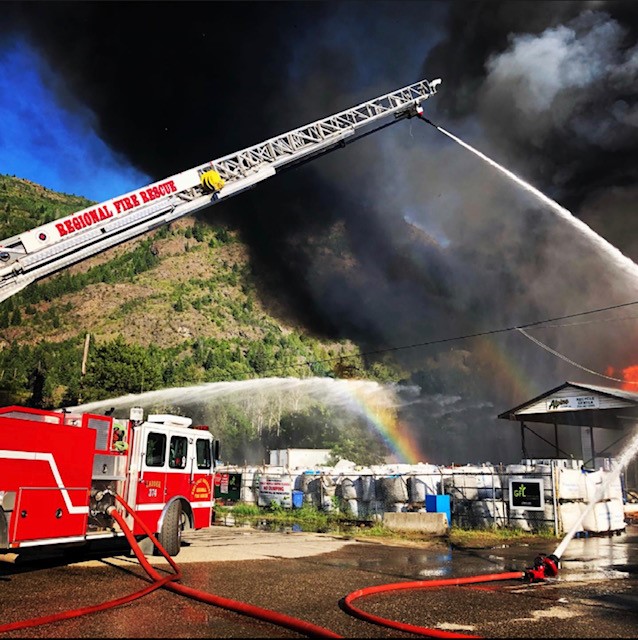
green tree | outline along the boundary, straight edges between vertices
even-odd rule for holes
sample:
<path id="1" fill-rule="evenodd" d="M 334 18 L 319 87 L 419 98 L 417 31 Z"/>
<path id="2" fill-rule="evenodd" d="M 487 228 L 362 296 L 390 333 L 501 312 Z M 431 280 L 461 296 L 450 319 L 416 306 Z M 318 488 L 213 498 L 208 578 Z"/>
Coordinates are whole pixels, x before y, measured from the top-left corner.
<path id="1" fill-rule="evenodd" d="M 96 346 L 90 354 L 88 359 L 87 372 L 83 382 L 84 390 L 84 402 L 151 390 L 156 389 L 162 386 L 163 363 L 157 353 L 138 345 L 128 345 L 120 334 L 115 340 Z"/>
<path id="2" fill-rule="evenodd" d="M 258 374 L 262 374 L 266 372 L 270 365 L 267 349 L 263 342 L 255 342 L 250 345 L 247 354 L 248 365 Z"/>
<path id="3" fill-rule="evenodd" d="M 331 447 L 331 464 L 343 458 L 352 461 L 360 465 L 368 466 L 382 463 L 389 452 L 387 446 L 372 432 L 369 424 L 362 418 L 352 419 L 341 426 L 336 442 Z"/>
<path id="4" fill-rule="evenodd" d="M 259 436 L 256 429 L 248 417 L 239 407 L 222 403 L 218 403 L 211 412 L 207 423 L 214 425 L 213 432 L 220 440 L 222 444 L 222 457 L 225 461 L 238 464 L 248 463 L 253 464 L 258 464 L 263 462 L 266 453 L 264 445 Z"/>

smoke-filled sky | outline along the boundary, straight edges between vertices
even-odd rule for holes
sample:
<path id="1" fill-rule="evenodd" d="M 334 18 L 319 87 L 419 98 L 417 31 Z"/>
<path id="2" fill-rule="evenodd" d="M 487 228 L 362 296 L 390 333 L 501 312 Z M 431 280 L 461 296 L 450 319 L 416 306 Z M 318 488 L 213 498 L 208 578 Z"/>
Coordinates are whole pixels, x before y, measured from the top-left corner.
<path id="1" fill-rule="evenodd" d="M 438 93 L 424 104 L 429 118 L 498 161 L 559 202 L 634 261 L 638 259 L 637 175 L 638 117 L 638 10 L 633 2 L 394 2 L 318 2 L 4 3 L 0 37 L 0 173 L 16 174 L 59 190 L 102 200 L 243 148 L 424 78 L 442 78 Z M 497 329 L 638 300 L 636 281 L 620 271 L 607 255 L 537 200 L 433 128 L 410 119 L 278 177 L 212 210 L 240 230 L 250 249 L 253 268 L 265 277 L 263 296 L 284 303 L 288 314 L 319 335 L 356 340 L 364 350 L 403 346 Z M 399 351 L 408 381 L 423 386 L 423 403 L 411 405 L 410 421 L 434 453 L 444 450 L 458 458 L 508 460 L 518 455 L 517 428 L 496 419 L 497 414 L 567 380 L 618 386 L 549 354 L 516 332 Z M 638 362 L 632 340 L 637 312 L 632 307 L 529 330 L 535 337 L 586 368 L 622 379 L 622 370 Z M 339 231 L 355 262 L 322 252 L 323 241 Z"/>

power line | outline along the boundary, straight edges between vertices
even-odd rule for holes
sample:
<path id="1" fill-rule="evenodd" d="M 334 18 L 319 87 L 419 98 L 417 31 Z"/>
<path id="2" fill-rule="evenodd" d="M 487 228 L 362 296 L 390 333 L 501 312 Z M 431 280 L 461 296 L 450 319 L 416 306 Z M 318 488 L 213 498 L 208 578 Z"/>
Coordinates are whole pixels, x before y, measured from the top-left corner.
<path id="1" fill-rule="evenodd" d="M 523 328 L 518 328 L 518 331 L 528 339 L 553 355 L 574 366 L 584 371 L 597 376 L 610 380 L 623 383 L 638 384 L 638 381 L 628 381 L 603 374 L 585 367 L 568 358 L 564 355 L 558 352 L 529 334 Z"/>
<path id="2" fill-rule="evenodd" d="M 537 327 L 552 322 L 556 322 L 636 305 L 638 300 L 606 307 L 525 323 L 508 327 L 467 334 L 406 345 L 397 346 L 374 350 L 348 355 L 344 355 L 307 362 L 297 365 L 291 365 L 285 368 L 295 368 L 340 361 L 357 357 L 363 357 L 434 345 L 509 332 L 514 331 L 519 331 L 526 328 Z M 284 367 L 268 371 L 272 373 L 283 370 Z"/>
<path id="3" fill-rule="evenodd" d="M 623 317 L 619 317 L 603 319 L 594 320 L 588 320 L 581 322 L 574 322 L 558 324 L 550 324 L 536 328 L 542 329 L 581 326 L 610 322 L 620 322 L 630 320 L 634 320 L 638 319 L 638 316 L 627 316 Z"/>

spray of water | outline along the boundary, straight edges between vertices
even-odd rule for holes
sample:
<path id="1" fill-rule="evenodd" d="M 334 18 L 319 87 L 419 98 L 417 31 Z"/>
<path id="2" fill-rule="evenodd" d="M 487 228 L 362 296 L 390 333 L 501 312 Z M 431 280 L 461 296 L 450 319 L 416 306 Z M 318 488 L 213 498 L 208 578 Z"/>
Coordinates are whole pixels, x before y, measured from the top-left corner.
<path id="1" fill-rule="evenodd" d="M 634 434 L 631 440 L 620 456 L 616 459 L 616 464 L 605 480 L 599 491 L 598 495 L 591 501 L 578 519 L 553 553 L 557 558 L 561 558 L 569 543 L 577 531 L 581 530 L 581 525 L 584 520 L 591 512 L 595 507 L 598 501 L 602 499 L 607 488 L 618 479 L 619 475 L 626 466 L 635 456 L 638 452 L 638 429 Z"/>
<path id="2" fill-rule="evenodd" d="M 240 405 L 247 404 L 256 407 L 276 401 L 282 411 L 296 411 L 315 402 L 354 413 L 361 413 L 376 407 L 382 410 L 397 408 L 404 403 L 398 396 L 398 391 L 414 393 L 419 390 L 411 387 L 403 387 L 366 380 L 319 378 L 280 378 L 274 377 L 248 380 L 208 383 L 193 386 L 169 388 L 97 401 L 67 408 L 74 411 L 94 412 L 111 407 L 123 409 L 138 406 L 145 408 L 174 404 L 181 406 L 193 405 L 203 407 L 216 402 L 226 402 Z"/>
<path id="3" fill-rule="evenodd" d="M 502 173 L 553 210 L 558 215 L 591 241 L 597 249 L 617 267 L 631 277 L 638 278 L 638 265 L 599 235 L 583 222 L 574 216 L 566 209 L 512 172 L 502 166 L 473 147 L 439 126 L 433 125 L 438 130 L 471 152 Z"/>

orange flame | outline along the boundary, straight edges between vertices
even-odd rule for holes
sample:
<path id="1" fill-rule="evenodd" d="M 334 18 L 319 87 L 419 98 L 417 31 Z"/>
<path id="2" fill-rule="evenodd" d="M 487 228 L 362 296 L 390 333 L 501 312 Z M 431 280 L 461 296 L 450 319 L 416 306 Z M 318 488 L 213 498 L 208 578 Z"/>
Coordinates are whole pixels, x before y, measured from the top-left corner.
<path id="1" fill-rule="evenodd" d="M 607 376 L 616 378 L 622 376 L 624 382 L 621 385 L 621 389 L 629 391 L 638 391 L 638 365 L 632 365 L 620 370 L 618 370 L 611 366 L 607 367 L 605 372 Z"/>
<path id="2" fill-rule="evenodd" d="M 638 388 L 638 365 L 632 365 L 625 368 L 622 371 L 623 378 L 625 382 L 621 385 L 623 390 L 636 391 Z"/>

